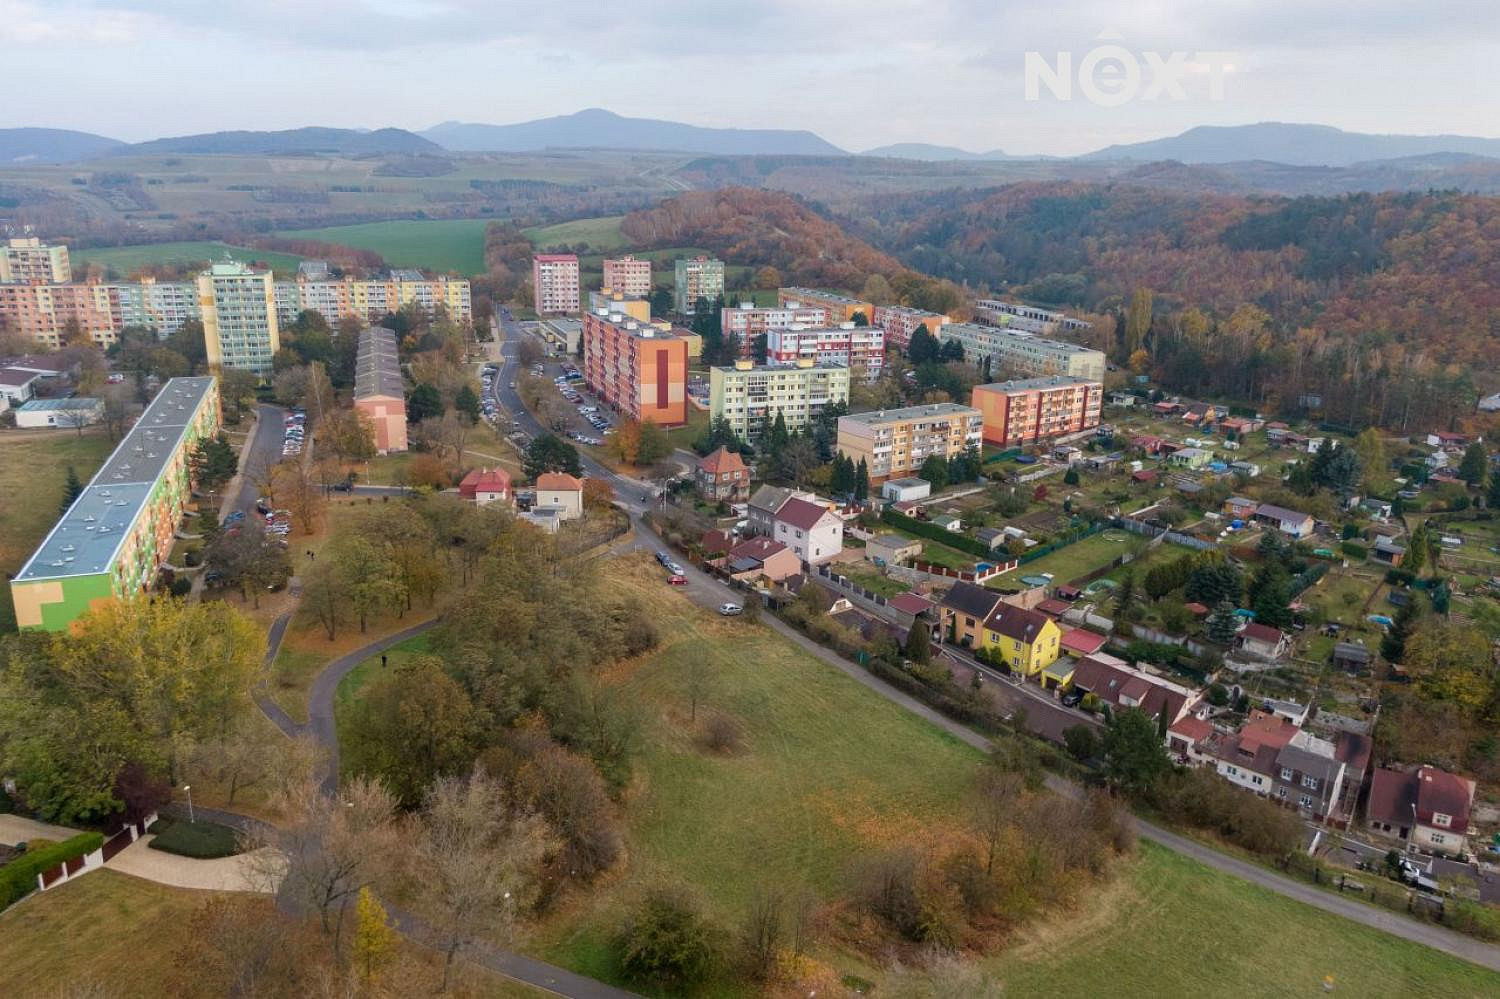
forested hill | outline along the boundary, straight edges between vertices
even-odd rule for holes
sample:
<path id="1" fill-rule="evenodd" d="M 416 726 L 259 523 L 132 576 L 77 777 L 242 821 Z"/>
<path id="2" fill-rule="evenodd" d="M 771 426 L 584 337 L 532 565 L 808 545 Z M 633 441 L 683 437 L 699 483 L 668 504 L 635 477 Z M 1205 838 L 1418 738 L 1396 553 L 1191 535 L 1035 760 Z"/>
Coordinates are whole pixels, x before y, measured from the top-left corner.
<path id="1" fill-rule="evenodd" d="M 1407 405 L 1392 395 L 1417 374 L 1425 380 L 1411 390 L 1469 397 L 1475 387 L 1499 389 L 1500 385 L 1500 199 L 1448 193 L 1356 195 L 1291 199 L 1172 193 L 1119 184 L 1059 183 L 871 199 L 849 228 L 917 270 L 1047 303 L 1105 311 L 1121 308 L 1138 289 L 1154 293 L 1154 320 L 1118 344 L 1122 361 L 1143 348 L 1147 365 L 1184 391 L 1215 389 L 1253 401 L 1289 405 L 1287 397 L 1322 391 L 1330 419 L 1397 421 Z M 1191 328 L 1206 326 L 1202 344 L 1183 339 L 1184 316 Z M 1274 380 L 1256 371 L 1278 371 Z"/>

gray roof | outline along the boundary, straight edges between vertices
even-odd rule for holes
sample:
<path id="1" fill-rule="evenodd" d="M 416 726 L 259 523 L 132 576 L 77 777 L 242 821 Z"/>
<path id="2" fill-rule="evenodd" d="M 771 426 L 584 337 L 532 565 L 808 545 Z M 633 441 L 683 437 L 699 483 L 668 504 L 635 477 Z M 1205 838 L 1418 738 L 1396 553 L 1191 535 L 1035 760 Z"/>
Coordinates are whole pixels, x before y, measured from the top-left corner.
<path id="1" fill-rule="evenodd" d="M 67 398 L 33 399 L 19 407 L 18 412 L 59 411 L 86 409 L 92 409 L 102 405 L 101 399 L 90 397 L 71 397 Z"/>
<path id="2" fill-rule="evenodd" d="M 790 488 L 767 485 L 761 485 L 749 499 L 749 507 L 767 511 L 773 514 L 792 497 L 793 492 Z"/>
<path id="3" fill-rule="evenodd" d="M 1049 375 L 1022 379 L 1018 379 L 976 386 L 981 390 L 1004 392 L 1030 391 L 1036 389 L 1068 386 L 1098 384 L 1093 380 L 1076 376 L 1062 375 Z"/>
<path id="4" fill-rule="evenodd" d="M 950 402 L 944 402 L 852 414 L 838 418 L 840 422 L 849 421 L 853 423 L 878 424 L 890 421 L 914 419 L 926 416 L 934 417 L 959 415 L 968 416 L 980 416 L 979 411 L 970 407 Z"/>
<path id="5" fill-rule="evenodd" d="M 1368 649 L 1361 645 L 1345 642 L 1338 642 L 1334 648 L 1334 658 L 1360 662 L 1370 662 L 1371 654 Z"/>
<path id="6" fill-rule="evenodd" d="M 0 368 L 0 385 L 19 387 L 24 386 L 41 377 L 39 373 L 18 368 Z"/>
<path id="7" fill-rule="evenodd" d="M 385 327 L 370 327 L 360 333 L 356 364 L 355 398 L 359 399 L 374 396 L 404 397 L 404 385 L 401 374 L 395 332 Z"/>
<path id="8" fill-rule="evenodd" d="M 1344 765 L 1339 760 L 1308 751 L 1292 744 L 1287 744 L 1277 753 L 1276 762 L 1280 767 L 1288 767 L 1303 774 L 1319 778 L 1325 782 L 1333 780 Z M 1327 791 L 1326 783 L 1319 791 Z"/>
<path id="9" fill-rule="evenodd" d="M 157 483 L 185 437 L 188 423 L 215 381 L 213 377 L 170 378 L 77 499 L 14 578 L 19 581 L 97 574 L 107 571 L 129 529 L 143 511 Z"/>

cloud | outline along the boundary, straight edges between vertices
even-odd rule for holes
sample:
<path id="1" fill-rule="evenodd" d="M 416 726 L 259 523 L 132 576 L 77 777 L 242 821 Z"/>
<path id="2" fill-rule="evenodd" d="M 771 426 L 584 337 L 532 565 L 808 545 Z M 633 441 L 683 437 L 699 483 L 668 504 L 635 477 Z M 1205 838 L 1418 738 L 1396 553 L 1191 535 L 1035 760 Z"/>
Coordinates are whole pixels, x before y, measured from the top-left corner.
<path id="1" fill-rule="evenodd" d="M 0 0 L 0 44 L 14 44 L 35 46 L 66 45 L 123 45 L 136 42 L 143 34 L 152 16 L 148 13 L 117 9 L 93 10 L 72 10 L 68 5 L 43 7 L 23 0 Z"/>

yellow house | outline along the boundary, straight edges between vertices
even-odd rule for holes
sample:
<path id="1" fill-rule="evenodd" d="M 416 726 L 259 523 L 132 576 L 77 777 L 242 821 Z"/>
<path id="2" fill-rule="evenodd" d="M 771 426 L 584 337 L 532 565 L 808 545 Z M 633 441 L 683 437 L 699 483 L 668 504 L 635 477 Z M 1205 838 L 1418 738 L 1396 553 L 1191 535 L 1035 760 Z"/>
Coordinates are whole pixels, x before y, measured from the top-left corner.
<path id="1" fill-rule="evenodd" d="M 1041 613 L 1002 603 L 984 620 L 983 631 L 984 646 L 996 660 L 1002 661 L 1014 671 L 1026 676 L 1035 675 L 1054 663 L 1059 658 L 1061 631 L 1052 619 Z"/>

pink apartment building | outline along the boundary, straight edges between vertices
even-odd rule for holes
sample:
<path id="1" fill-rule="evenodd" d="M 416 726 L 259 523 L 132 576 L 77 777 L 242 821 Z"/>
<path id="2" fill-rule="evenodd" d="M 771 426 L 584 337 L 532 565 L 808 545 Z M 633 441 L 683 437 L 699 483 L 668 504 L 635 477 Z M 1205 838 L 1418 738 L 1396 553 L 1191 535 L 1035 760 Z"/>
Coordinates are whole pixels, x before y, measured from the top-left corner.
<path id="1" fill-rule="evenodd" d="M 872 381 L 879 377 L 884 365 L 885 333 L 877 327 L 860 327 L 851 322 L 834 327 L 812 328 L 796 325 L 785 328 L 772 328 L 766 333 L 767 347 L 766 364 L 794 363 L 799 360 L 811 360 L 820 364 L 838 364 L 849 368 L 852 378 L 862 377 Z"/>
<path id="2" fill-rule="evenodd" d="M 602 287 L 620 298 L 644 298 L 650 295 L 652 288 L 652 268 L 650 260 L 637 258 L 632 255 L 616 258 L 606 258 L 603 262 Z"/>
<path id="3" fill-rule="evenodd" d="M 941 329 L 949 320 L 945 315 L 894 305 L 874 306 L 871 322 L 885 331 L 887 345 L 904 352 L 908 348 L 911 337 L 919 326 L 925 326 L 931 335 L 938 336 Z"/>
<path id="4" fill-rule="evenodd" d="M 757 335 L 766 334 L 771 330 L 796 326 L 825 327 L 830 321 L 830 312 L 822 306 L 810 306 L 789 301 L 785 306 L 759 308 L 749 303 L 741 303 L 736 309 L 726 308 L 721 312 L 721 332 L 724 337 L 737 340 L 742 358 L 750 356 L 752 342 Z"/>
<path id="5" fill-rule="evenodd" d="M 535 309 L 539 315 L 554 314 L 577 314 L 580 310 L 580 283 L 578 257 L 573 254 L 538 254 L 533 256 L 533 282 Z"/>

